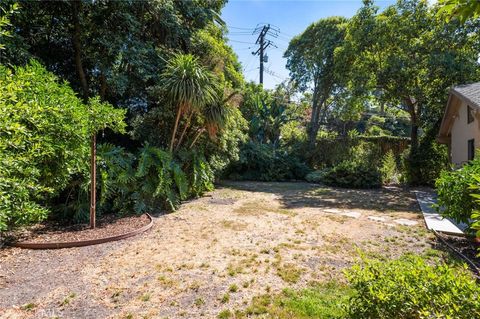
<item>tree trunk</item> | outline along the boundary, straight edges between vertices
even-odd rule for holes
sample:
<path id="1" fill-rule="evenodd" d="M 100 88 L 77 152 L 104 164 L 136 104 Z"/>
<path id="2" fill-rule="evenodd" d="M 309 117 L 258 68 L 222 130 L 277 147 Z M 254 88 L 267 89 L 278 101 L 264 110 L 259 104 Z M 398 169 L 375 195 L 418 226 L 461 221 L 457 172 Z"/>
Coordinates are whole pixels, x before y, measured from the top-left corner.
<path id="1" fill-rule="evenodd" d="M 169 149 L 172 154 L 173 152 L 174 142 L 176 134 L 178 127 L 179 122 L 183 107 L 182 105 L 179 105 L 177 111 L 176 119 L 175 122 L 170 143 L 170 145 Z"/>
<path id="2" fill-rule="evenodd" d="M 178 150 L 183 140 L 187 130 L 190 125 L 190 122 L 194 112 L 192 111 L 190 111 L 190 113 L 188 117 L 187 121 L 183 130 L 181 134 L 176 147 L 175 150 Z"/>
<path id="3" fill-rule="evenodd" d="M 192 142 L 189 148 L 191 149 L 197 141 L 198 139 L 205 130 L 203 127 L 202 129 L 200 129 Z"/>
<path id="4" fill-rule="evenodd" d="M 81 34 L 80 23 L 80 16 L 82 8 L 81 5 L 81 1 L 78 0 L 73 2 L 73 13 L 72 20 L 74 28 L 72 39 L 72 42 L 74 50 L 74 59 L 82 90 L 82 95 L 84 103 L 88 102 L 89 91 L 85 73 L 83 69 L 82 56 L 82 50 L 80 34 Z M 92 229 L 96 227 L 96 137 L 93 131 L 91 138 L 91 147 L 90 188 L 90 226 Z"/>
<path id="5" fill-rule="evenodd" d="M 83 69 L 82 56 L 82 51 L 80 35 L 81 34 L 80 25 L 80 21 L 79 17 L 82 9 L 81 5 L 81 1 L 73 1 L 73 22 L 74 30 L 72 40 L 74 51 L 74 59 L 76 68 L 79 78 L 82 90 L 82 96 L 85 103 L 88 99 L 89 92 L 85 73 Z"/>
<path id="6" fill-rule="evenodd" d="M 90 204 L 90 226 L 92 229 L 96 227 L 96 137 L 95 133 L 93 133 L 91 139 L 91 181 Z"/>
<path id="7" fill-rule="evenodd" d="M 410 114 L 411 128 L 410 137 L 411 153 L 417 149 L 418 145 L 418 131 L 419 127 L 418 122 L 418 116 L 417 111 L 415 105 L 417 102 L 412 101 L 412 98 L 408 97 L 404 101 L 408 109 L 408 113 Z"/>
<path id="8" fill-rule="evenodd" d="M 312 111 L 308 132 L 308 144 L 311 149 L 315 147 L 316 138 L 318 131 L 319 126 L 318 124 L 319 120 L 320 108 L 318 101 L 318 92 L 316 87 L 312 98 Z"/>

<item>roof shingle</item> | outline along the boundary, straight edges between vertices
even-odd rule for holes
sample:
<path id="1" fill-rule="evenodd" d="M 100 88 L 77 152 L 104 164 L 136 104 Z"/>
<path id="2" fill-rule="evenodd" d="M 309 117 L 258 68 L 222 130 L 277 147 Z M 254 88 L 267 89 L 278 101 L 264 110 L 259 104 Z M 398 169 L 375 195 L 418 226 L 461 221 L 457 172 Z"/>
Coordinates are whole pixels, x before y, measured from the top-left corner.
<path id="1" fill-rule="evenodd" d="M 469 104 L 473 104 L 470 106 L 476 106 L 474 107 L 480 108 L 480 82 L 476 82 L 474 83 L 468 84 L 456 86 L 457 87 L 452 88 L 451 93 L 455 94 L 461 98 L 465 99 Z"/>

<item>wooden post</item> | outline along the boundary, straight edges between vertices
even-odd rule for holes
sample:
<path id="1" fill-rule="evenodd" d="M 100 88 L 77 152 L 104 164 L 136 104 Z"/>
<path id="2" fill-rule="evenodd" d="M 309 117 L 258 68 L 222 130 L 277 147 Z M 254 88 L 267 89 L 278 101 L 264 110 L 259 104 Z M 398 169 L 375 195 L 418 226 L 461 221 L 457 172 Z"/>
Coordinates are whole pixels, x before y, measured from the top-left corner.
<path id="1" fill-rule="evenodd" d="M 91 175 L 90 198 L 90 226 L 93 230 L 96 226 L 96 137 L 95 133 L 93 133 L 91 139 Z"/>

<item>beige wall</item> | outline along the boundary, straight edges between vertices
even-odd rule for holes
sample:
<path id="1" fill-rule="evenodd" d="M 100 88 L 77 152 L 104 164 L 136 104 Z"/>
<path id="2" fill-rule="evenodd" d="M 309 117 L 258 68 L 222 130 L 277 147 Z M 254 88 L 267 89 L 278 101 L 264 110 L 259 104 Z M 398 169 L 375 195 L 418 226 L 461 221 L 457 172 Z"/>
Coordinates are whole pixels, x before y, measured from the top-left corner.
<path id="1" fill-rule="evenodd" d="M 480 145 L 480 132 L 479 123 L 477 117 L 474 112 L 474 121 L 468 124 L 467 123 L 467 104 L 463 101 L 461 106 L 456 117 L 451 130 L 451 155 L 452 163 L 458 166 L 464 163 L 468 160 L 468 140 L 474 138 L 475 140 L 475 148 L 478 148 Z"/>

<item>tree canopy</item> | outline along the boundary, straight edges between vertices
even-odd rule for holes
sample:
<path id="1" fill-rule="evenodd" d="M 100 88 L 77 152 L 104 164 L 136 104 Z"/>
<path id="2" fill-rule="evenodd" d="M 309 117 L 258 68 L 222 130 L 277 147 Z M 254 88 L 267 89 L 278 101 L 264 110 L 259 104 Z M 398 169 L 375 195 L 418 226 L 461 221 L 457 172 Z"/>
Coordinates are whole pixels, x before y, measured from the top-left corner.
<path id="1" fill-rule="evenodd" d="M 329 104 L 334 104 L 333 100 L 334 94 L 340 92 L 343 81 L 336 69 L 334 52 L 343 43 L 347 19 L 340 17 L 331 17 L 320 20 L 311 25 L 300 35 L 292 39 L 284 55 L 287 59 L 287 67 L 290 71 L 290 75 L 300 90 L 304 91 L 308 89 L 312 89 L 312 114 L 308 129 L 308 135 L 311 146 L 315 143 L 316 136 L 320 126 L 320 121 L 325 118 L 325 114 L 328 108 Z"/>

